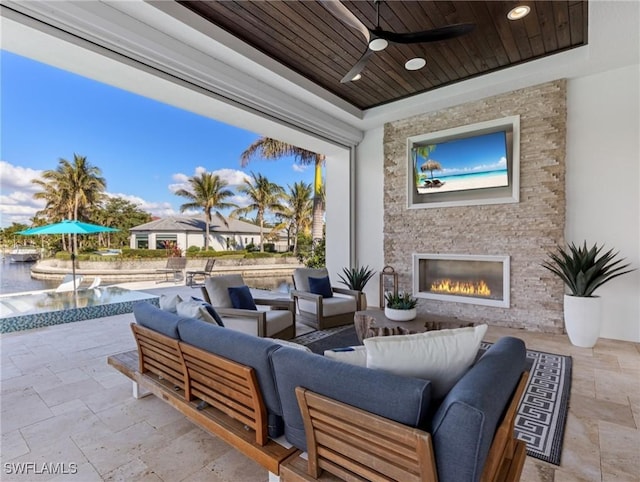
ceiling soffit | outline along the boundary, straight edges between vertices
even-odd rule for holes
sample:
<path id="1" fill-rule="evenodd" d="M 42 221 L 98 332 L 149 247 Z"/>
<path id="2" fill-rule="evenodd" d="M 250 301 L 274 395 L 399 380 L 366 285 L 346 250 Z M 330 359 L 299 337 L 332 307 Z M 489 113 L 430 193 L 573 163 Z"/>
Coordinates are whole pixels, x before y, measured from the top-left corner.
<path id="1" fill-rule="evenodd" d="M 510 1 L 389 1 L 380 4 L 380 27 L 395 32 L 415 32 L 457 23 L 474 23 L 477 27 L 470 33 L 457 38 L 435 42 L 405 45 L 392 43 L 386 50 L 371 55 L 359 81 L 339 83 L 367 49 L 365 39 L 358 30 L 341 22 L 317 1 L 267 1 L 228 0 L 224 1 L 180 1 L 182 5 L 282 64 L 360 109 L 367 109 L 564 51 L 587 44 L 588 7 L 586 0 L 527 2 L 532 12 L 520 21 L 509 21 L 505 15 L 517 3 Z M 376 8 L 371 1 L 343 1 L 343 5 L 368 28 L 376 25 Z M 408 71 L 403 67 L 407 59 L 420 56 L 427 60 L 426 68 L 416 71 Z"/>

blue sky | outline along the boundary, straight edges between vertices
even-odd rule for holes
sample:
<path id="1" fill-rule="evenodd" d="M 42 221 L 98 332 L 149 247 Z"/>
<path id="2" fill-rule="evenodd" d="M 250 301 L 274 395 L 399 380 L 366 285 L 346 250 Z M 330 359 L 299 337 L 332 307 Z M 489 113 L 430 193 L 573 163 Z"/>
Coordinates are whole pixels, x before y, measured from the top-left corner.
<path id="1" fill-rule="evenodd" d="M 441 176 L 482 172 L 506 169 L 505 137 L 503 131 L 489 134 L 464 138 L 438 144 L 436 148 L 429 155 L 429 159 L 438 161 L 442 167 L 442 171 L 437 171 Z M 420 157 L 418 161 L 418 168 L 424 163 L 424 159 Z"/>
<path id="2" fill-rule="evenodd" d="M 235 186 L 252 171 L 258 172 L 284 187 L 300 180 L 313 183 L 313 168 L 296 165 L 291 157 L 276 161 L 257 160 L 242 170 L 239 161 L 240 155 L 259 135 L 161 103 L 1 50 L 1 81 L 0 222 L 3 227 L 14 221 L 26 223 L 42 207 L 31 198 L 35 188 L 29 181 L 43 170 L 55 169 L 59 158 L 72 160 L 74 153 L 84 156 L 101 170 L 107 182 L 107 192 L 125 197 L 155 215 L 177 214 L 184 199 L 174 195 L 173 190 L 184 185 L 187 178 L 202 170 L 215 172 Z M 239 197 L 236 202 L 241 205 L 243 200 Z"/>

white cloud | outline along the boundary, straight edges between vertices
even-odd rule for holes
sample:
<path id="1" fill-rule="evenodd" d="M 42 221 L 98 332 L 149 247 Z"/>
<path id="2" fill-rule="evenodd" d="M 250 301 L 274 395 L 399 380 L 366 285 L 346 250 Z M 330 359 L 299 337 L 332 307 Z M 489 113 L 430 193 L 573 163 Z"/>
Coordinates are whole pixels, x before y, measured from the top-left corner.
<path id="1" fill-rule="evenodd" d="M 293 166 L 292 167 L 293 171 L 300 173 L 305 171 L 309 166 L 307 165 L 303 165 L 295 163 L 291 165 Z"/>
<path id="2" fill-rule="evenodd" d="M 244 172 L 240 170 L 230 169 L 226 168 L 213 171 L 213 174 L 218 175 L 221 179 L 226 181 L 230 186 L 238 186 L 244 184 L 245 180 L 249 180 L 252 178 Z"/>
<path id="3" fill-rule="evenodd" d="M 107 196 L 112 197 L 120 197 L 138 206 L 140 209 L 149 213 L 153 216 L 160 217 L 164 217 L 178 214 L 171 204 L 167 202 L 156 202 L 148 201 L 138 196 L 119 193 L 106 193 Z"/>
<path id="4" fill-rule="evenodd" d="M 231 188 L 238 186 L 243 184 L 245 180 L 249 180 L 251 177 L 241 170 L 230 169 L 226 168 L 212 171 L 212 174 L 219 176 L 222 180 L 226 181 Z M 176 181 L 168 186 L 169 190 L 174 193 L 180 189 L 190 190 L 190 186 L 188 181 L 191 177 L 202 174 L 203 172 L 207 172 L 206 168 L 200 166 L 195 168 L 194 174 L 190 176 L 183 173 L 176 173 L 172 175 L 172 180 Z"/>
<path id="5" fill-rule="evenodd" d="M 32 179 L 38 179 L 42 176 L 42 171 L 13 165 L 5 161 L 0 161 L 0 225 L 4 226 L 8 226 L 15 222 L 18 223 L 29 224 L 31 220 L 37 212 L 45 207 L 45 202 L 41 200 L 34 200 L 32 195 L 40 190 L 39 186 L 32 183 Z"/>
<path id="6" fill-rule="evenodd" d="M 239 207 L 245 207 L 249 205 L 250 203 L 248 196 L 241 194 L 237 194 L 229 198 L 229 202 L 235 204 Z"/>

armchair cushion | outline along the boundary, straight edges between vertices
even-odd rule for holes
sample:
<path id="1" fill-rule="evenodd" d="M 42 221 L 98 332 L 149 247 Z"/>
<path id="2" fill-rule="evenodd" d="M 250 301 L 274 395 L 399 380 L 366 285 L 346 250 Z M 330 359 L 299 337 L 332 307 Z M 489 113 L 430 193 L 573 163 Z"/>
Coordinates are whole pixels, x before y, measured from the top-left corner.
<path id="1" fill-rule="evenodd" d="M 186 318 L 193 318 L 202 320 L 214 324 L 218 324 L 215 319 L 202 304 L 203 303 L 193 300 L 187 300 L 181 302 L 177 304 L 176 311 L 178 316 Z"/>
<path id="2" fill-rule="evenodd" d="M 293 277 L 295 289 L 306 292 L 310 292 L 309 281 L 308 282 L 309 277 L 320 278 L 329 276 L 326 268 L 317 269 L 313 268 L 296 268 L 294 271 Z"/>
<path id="3" fill-rule="evenodd" d="M 287 310 L 271 310 L 264 312 L 266 319 L 266 337 L 271 337 L 279 332 L 293 325 L 293 316 L 291 312 Z M 232 330 L 254 336 L 258 336 L 258 325 L 255 317 L 246 316 L 224 316 L 224 326 Z"/>
<path id="4" fill-rule="evenodd" d="M 355 312 L 357 308 L 357 302 L 354 297 L 336 296 L 323 299 L 322 316 L 329 316 L 338 315 L 351 312 Z M 316 314 L 316 305 L 314 302 L 300 299 L 298 303 L 300 310 L 310 313 Z"/>
<path id="5" fill-rule="evenodd" d="M 236 287 L 227 287 L 228 291 L 231 301 L 232 307 L 238 309 L 257 310 L 257 307 L 249 289 L 246 285 Z"/>
<path id="6" fill-rule="evenodd" d="M 314 294 L 322 295 L 323 298 L 329 298 L 333 297 L 333 292 L 331 286 L 330 281 L 328 276 L 319 278 L 311 277 L 308 278 L 309 287 L 309 291 Z"/>
<path id="7" fill-rule="evenodd" d="M 213 276 L 206 279 L 205 284 L 205 288 L 210 300 L 211 305 L 217 308 L 233 308 L 228 289 L 230 287 L 236 287 L 245 285 L 243 278 L 240 274 L 232 274 L 230 275 Z"/>

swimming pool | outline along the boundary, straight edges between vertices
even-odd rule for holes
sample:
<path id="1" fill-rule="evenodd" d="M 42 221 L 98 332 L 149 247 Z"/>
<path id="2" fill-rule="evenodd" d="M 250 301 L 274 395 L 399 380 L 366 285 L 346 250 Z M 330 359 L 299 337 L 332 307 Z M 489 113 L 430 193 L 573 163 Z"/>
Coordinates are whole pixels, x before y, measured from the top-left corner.
<path id="1" fill-rule="evenodd" d="M 113 286 L 88 290 L 80 290 L 76 293 L 70 292 L 57 293 L 52 291 L 48 291 L 14 295 L 0 297 L 0 333 L 7 333 L 29 329 L 109 316 L 132 312 L 134 304 L 140 301 L 147 301 L 158 306 L 158 296 Z"/>

